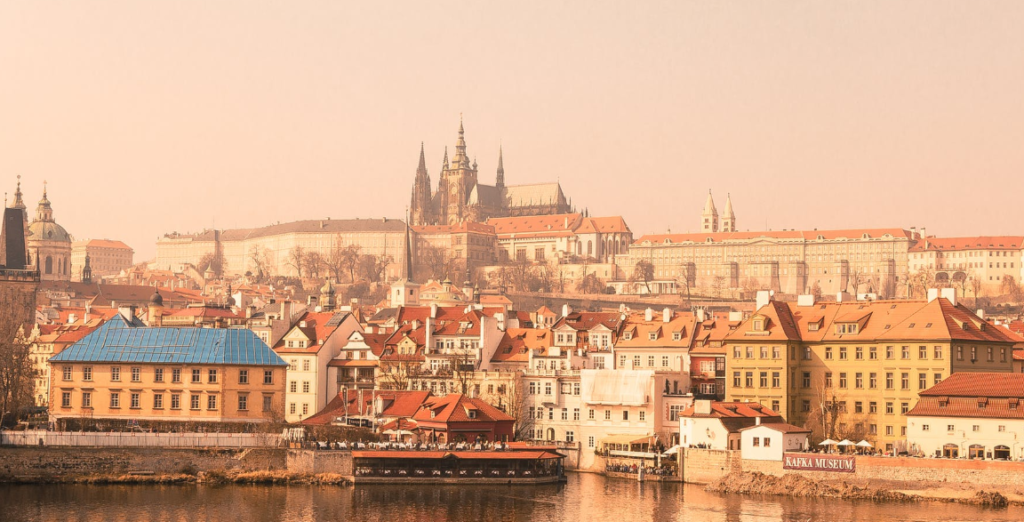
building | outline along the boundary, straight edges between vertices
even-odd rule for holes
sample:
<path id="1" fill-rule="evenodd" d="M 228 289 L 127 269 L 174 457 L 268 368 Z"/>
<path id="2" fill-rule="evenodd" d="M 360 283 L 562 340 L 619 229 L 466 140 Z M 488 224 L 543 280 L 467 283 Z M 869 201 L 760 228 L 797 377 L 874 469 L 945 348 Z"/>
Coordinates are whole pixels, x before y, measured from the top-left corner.
<path id="1" fill-rule="evenodd" d="M 288 363 L 285 416 L 286 422 L 298 422 L 322 410 L 337 391 L 336 383 L 329 380 L 328 364 L 337 356 L 352 334 L 361 330 L 360 325 L 349 312 L 311 312 L 307 311 L 273 347 L 274 351 Z"/>
<path id="2" fill-rule="evenodd" d="M 499 147 L 495 185 L 484 185 L 478 181 L 478 166 L 475 160 L 471 161 L 467 149 L 463 125 L 460 121 L 455 153 L 450 164 L 446 147 L 436 191 L 432 189 L 431 179 L 427 171 L 424 148 L 422 144 L 410 202 L 410 218 L 413 225 L 455 225 L 469 221 L 479 223 L 493 217 L 563 214 L 572 211 L 572 206 L 562 191 L 559 183 L 511 186 L 506 186 L 502 152 Z"/>
<path id="3" fill-rule="evenodd" d="M 720 222 L 718 213 L 714 203 L 710 189 L 702 214 L 701 231 L 705 233 L 711 233 L 722 232 L 727 233 L 736 232 L 736 219 L 731 200 L 731 195 L 727 196 L 727 202 L 725 210 Z"/>
<path id="4" fill-rule="evenodd" d="M 121 241 L 105 239 L 93 239 L 72 242 L 71 263 L 71 281 L 86 281 L 92 278 L 99 279 L 103 276 L 111 276 L 119 274 L 123 270 L 130 269 L 133 265 L 133 249 Z M 84 276 L 83 271 L 87 263 L 90 269 L 88 279 Z"/>
<path id="5" fill-rule="evenodd" d="M 262 269 L 271 275 L 298 276 L 299 272 L 295 262 L 296 254 L 316 253 L 325 259 L 339 258 L 341 251 L 348 247 L 358 247 L 359 254 L 391 259 L 382 275 L 388 282 L 402 276 L 404 268 L 400 260 L 404 258 L 406 249 L 406 225 L 400 220 L 384 219 L 356 219 L 334 220 L 328 218 L 323 220 L 306 220 L 247 229 L 209 230 L 195 234 L 169 233 L 158 239 L 156 260 L 150 266 L 159 269 L 180 271 L 186 263 L 198 267 L 204 256 L 222 254 L 225 274 L 240 275 Z"/>
<path id="6" fill-rule="evenodd" d="M 739 450 L 742 446 L 741 430 L 763 423 L 783 423 L 782 417 L 777 413 L 757 403 L 745 402 L 721 402 L 702 399 L 694 402 L 692 406 L 681 411 L 678 416 L 679 430 L 679 444 L 683 447 L 696 447 L 723 450 Z"/>
<path id="7" fill-rule="evenodd" d="M 302 421 L 302 425 L 347 425 L 373 427 L 379 432 L 381 427 L 391 422 L 411 419 L 431 395 L 426 391 L 382 390 L 342 390 L 318 413 Z"/>
<path id="8" fill-rule="evenodd" d="M 479 267 L 495 264 L 496 260 L 496 234 L 492 225 L 467 221 L 451 225 L 423 225 L 410 227 L 415 237 L 415 261 L 414 272 L 417 276 L 417 280 L 424 281 L 429 279 L 440 280 L 464 277 L 468 270 L 470 275 Z"/>
<path id="9" fill-rule="evenodd" d="M 29 343 L 29 354 L 33 369 L 33 394 L 36 406 L 47 406 L 49 402 L 51 377 L 48 361 L 52 356 L 58 354 L 96 329 L 105 319 L 101 315 L 92 320 L 76 324 L 46 325 L 35 324 L 27 339 Z"/>
<path id="10" fill-rule="evenodd" d="M 1024 446 L 1020 442 L 1024 434 L 1024 375 L 1017 373 L 974 373 L 960 372 L 921 392 L 919 401 L 907 414 L 909 450 L 912 454 L 951 458 L 975 458 L 1017 460 L 1024 458 Z"/>
<path id="11" fill-rule="evenodd" d="M 22 328 L 34 322 L 37 294 L 40 283 L 40 274 L 28 263 L 26 241 L 25 214 L 23 209 L 6 207 L 3 211 L 3 221 L 0 230 L 0 309 L 3 313 L 2 320 L 4 331 L 0 334 L 13 337 L 18 328 Z"/>
<path id="12" fill-rule="evenodd" d="M 817 439 L 866 439 L 877 448 L 892 451 L 905 448 L 907 437 L 906 413 L 917 403 L 918 393 L 958 372 L 1011 372 L 1014 340 L 1006 329 L 992 325 L 957 303 L 952 289 L 945 289 L 941 298 L 937 290 L 932 290 L 928 300 L 888 301 L 815 302 L 812 296 L 802 296 L 796 304 L 768 301 L 726 337 L 727 401 L 757 402 L 781 414 L 790 423 L 814 429 Z"/>
<path id="13" fill-rule="evenodd" d="M 689 351 L 691 392 L 696 399 L 724 400 L 726 387 L 726 356 L 725 337 L 741 323 L 743 316 L 742 312 L 715 313 L 699 307 L 694 310 L 696 317 L 695 332 L 692 346 Z"/>
<path id="14" fill-rule="evenodd" d="M 65 229 L 54 220 L 52 207 L 48 198 L 44 181 L 44 189 L 42 198 L 37 206 L 36 217 L 29 226 L 26 240 L 31 264 L 35 265 L 39 271 L 42 280 L 52 280 L 67 281 L 71 279 L 71 269 L 70 265 L 72 249 L 72 237 Z M 15 207 L 22 206 L 20 183 L 15 195 Z"/>
<path id="15" fill-rule="evenodd" d="M 908 251 L 910 273 L 926 278 L 924 283 L 955 288 L 961 297 L 997 296 L 1005 294 L 1004 283 L 1010 278 L 1019 283 L 1023 274 L 1022 255 L 1024 247 L 1024 236 L 980 236 L 976 237 L 944 238 L 922 237 L 913 243 Z"/>
<path id="16" fill-rule="evenodd" d="M 908 253 L 913 234 L 903 229 L 878 229 L 741 232 L 707 232 L 687 234 L 659 234 L 645 235 L 634 241 L 626 254 L 616 257 L 616 263 L 628 273 L 641 261 L 651 262 L 654 269 L 652 291 L 659 293 L 687 293 L 723 297 L 762 290 L 772 290 L 789 294 L 875 294 L 882 298 L 907 297 Z M 628 281 L 620 281 L 613 285 L 626 291 Z M 641 292 L 640 285 L 634 285 L 633 293 Z"/>
<path id="17" fill-rule="evenodd" d="M 498 260 L 506 262 L 513 260 L 560 264 L 579 263 L 583 258 L 598 263 L 610 263 L 614 261 L 614 256 L 626 253 L 632 240 L 632 233 L 621 216 L 591 218 L 580 213 L 566 213 L 549 215 L 491 218 L 486 223 L 494 228 L 497 238 Z"/>
<path id="18" fill-rule="evenodd" d="M 764 423 L 758 417 L 756 425 L 740 429 L 741 442 L 740 440 L 742 460 L 751 460 L 782 461 L 785 452 L 806 451 L 809 447 L 808 438 L 811 432 L 807 429 L 782 422 Z"/>
<path id="19" fill-rule="evenodd" d="M 415 424 L 416 440 L 445 444 L 451 442 L 508 442 L 513 440 L 515 419 L 484 401 L 461 394 L 449 394 L 444 396 L 428 398 L 411 419 Z"/>
<path id="20" fill-rule="evenodd" d="M 288 365 L 252 332 L 244 329 L 229 329 L 182 327 L 147 327 L 135 316 L 131 308 L 123 308 L 122 312 L 79 341 L 50 358 L 50 416 L 53 421 L 76 418 L 177 421 L 248 422 L 280 421 L 284 419 L 285 372 Z"/>

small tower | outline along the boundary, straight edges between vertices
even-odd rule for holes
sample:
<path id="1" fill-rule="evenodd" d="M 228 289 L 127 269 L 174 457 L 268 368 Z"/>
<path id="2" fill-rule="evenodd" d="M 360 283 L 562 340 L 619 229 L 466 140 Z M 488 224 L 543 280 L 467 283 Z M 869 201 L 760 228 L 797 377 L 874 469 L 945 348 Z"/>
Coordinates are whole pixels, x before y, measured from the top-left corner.
<path id="1" fill-rule="evenodd" d="M 727 197 L 727 202 L 722 219 L 720 232 L 736 232 L 736 219 L 731 201 L 731 193 Z"/>
<path id="2" fill-rule="evenodd" d="M 164 308 L 163 303 L 163 299 L 158 289 L 156 290 L 149 300 L 147 321 L 148 319 L 148 326 L 153 327 L 162 327 L 162 317 Z"/>
<path id="3" fill-rule="evenodd" d="M 707 233 L 713 233 L 719 231 L 718 213 L 715 207 L 710 189 L 702 215 L 702 224 L 701 231 Z"/>
<path id="4" fill-rule="evenodd" d="M 421 149 L 412 192 L 410 209 L 412 222 L 413 225 L 427 225 L 433 223 L 433 218 L 431 214 L 431 184 L 429 175 L 427 171 L 423 144 L 421 141 Z"/>
<path id="5" fill-rule="evenodd" d="M 329 311 L 333 311 L 336 305 L 335 290 L 331 282 L 329 277 L 325 279 L 325 284 L 320 291 L 321 293 L 319 301 L 321 311 L 327 312 Z"/>
<path id="6" fill-rule="evenodd" d="M 496 182 L 496 186 L 499 190 L 503 189 L 505 185 L 505 181 L 503 163 L 503 153 L 502 148 L 503 147 L 499 146 L 499 156 L 497 169 Z"/>
<path id="7" fill-rule="evenodd" d="M 84 261 L 84 265 L 82 269 L 81 282 L 85 284 L 91 284 L 92 281 L 91 276 L 92 276 L 91 269 L 90 260 L 90 256 L 87 254 Z"/>

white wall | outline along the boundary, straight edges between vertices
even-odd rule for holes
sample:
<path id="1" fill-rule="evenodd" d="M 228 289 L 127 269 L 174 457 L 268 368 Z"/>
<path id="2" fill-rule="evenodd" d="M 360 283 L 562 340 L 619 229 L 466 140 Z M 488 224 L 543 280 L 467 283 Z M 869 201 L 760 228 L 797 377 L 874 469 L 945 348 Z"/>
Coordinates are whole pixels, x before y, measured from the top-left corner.
<path id="1" fill-rule="evenodd" d="M 725 450 L 729 448 L 729 435 L 728 431 L 718 418 L 694 418 L 682 417 L 679 419 L 680 425 L 680 444 L 684 447 L 693 447 L 702 444 L 713 449 Z"/>
<path id="2" fill-rule="evenodd" d="M 907 418 L 908 435 L 907 439 L 910 448 L 918 448 L 925 456 L 935 456 L 937 451 L 941 452 L 944 445 L 949 443 L 957 445 L 960 457 L 967 457 L 970 445 L 977 444 L 984 446 L 986 452 L 992 452 L 996 446 L 1005 446 L 1010 448 L 1012 458 L 1017 459 L 1024 458 L 1024 419 L 1001 419 L 950 417 L 925 417 L 913 416 Z M 953 431 L 949 430 L 949 425 L 953 425 Z"/>

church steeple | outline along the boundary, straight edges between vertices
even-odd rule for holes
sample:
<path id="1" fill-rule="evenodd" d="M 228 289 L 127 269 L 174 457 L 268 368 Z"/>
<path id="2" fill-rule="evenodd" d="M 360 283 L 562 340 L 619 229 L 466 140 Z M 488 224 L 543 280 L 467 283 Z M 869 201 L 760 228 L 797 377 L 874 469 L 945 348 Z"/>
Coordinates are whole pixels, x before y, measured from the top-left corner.
<path id="1" fill-rule="evenodd" d="M 727 194 L 727 203 L 721 221 L 721 232 L 736 232 L 736 219 L 731 200 L 731 194 Z"/>
<path id="2" fill-rule="evenodd" d="M 713 200 L 711 189 L 709 192 L 702 215 L 702 232 L 719 232 L 719 224 L 718 220 L 719 216 Z"/>
<path id="3" fill-rule="evenodd" d="M 23 200 L 23 195 L 20 186 L 21 175 L 17 175 L 17 183 L 16 190 L 14 195 L 15 199 L 10 208 L 19 209 L 25 211 L 27 208 Z"/>
<path id="4" fill-rule="evenodd" d="M 499 154 L 497 170 L 496 185 L 499 189 L 504 187 L 505 182 L 504 178 L 503 157 L 503 153 L 502 148 L 503 147 L 499 146 Z"/>
<path id="5" fill-rule="evenodd" d="M 47 196 L 46 182 L 44 180 L 44 189 L 42 198 L 38 204 L 37 211 L 36 221 L 49 222 L 53 222 L 53 213 L 52 208 Z M 20 193 L 20 186 L 19 191 Z"/>
<path id="6" fill-rule="evenodd" d="M 413 224 L 418 225 L 432 224 L 431 205 L 431 184 L 429 175 L 427 171 L 425 158 L 424 145 L 421 141 L 421 149 L 412 192 L 410 205 L 411 215 L 407 216 L 407 220 L 411 218 Z"/>

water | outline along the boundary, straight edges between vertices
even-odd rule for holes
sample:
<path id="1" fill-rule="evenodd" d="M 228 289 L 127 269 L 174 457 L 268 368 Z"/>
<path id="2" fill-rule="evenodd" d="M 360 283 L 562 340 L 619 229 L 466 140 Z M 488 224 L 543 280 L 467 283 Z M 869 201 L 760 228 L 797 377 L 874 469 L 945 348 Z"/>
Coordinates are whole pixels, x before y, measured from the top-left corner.
<path id="1" fill-rule="evenodd" d="M 408 520 L 452 521 L 510 521 L 581 520 L 589 522 L 670 521 L 870 521 L 1018 521 L 1024 519 L 1024 509 L 1019 507 L 997 510 L 935 502 L 902 504 L 710 494 L 693 485 L 646 483 L 610 479 L 588 474 L 570 474 L 568 484 L 536 486 L 426 486 L 386 485 L 350 487 L 316 486 L 180 486 L 56 485 L 0 486 L 0 521 L 213 521 L 244 520 L 248 522 L 275 521 L 341 521 L 400 522 Z"/>

